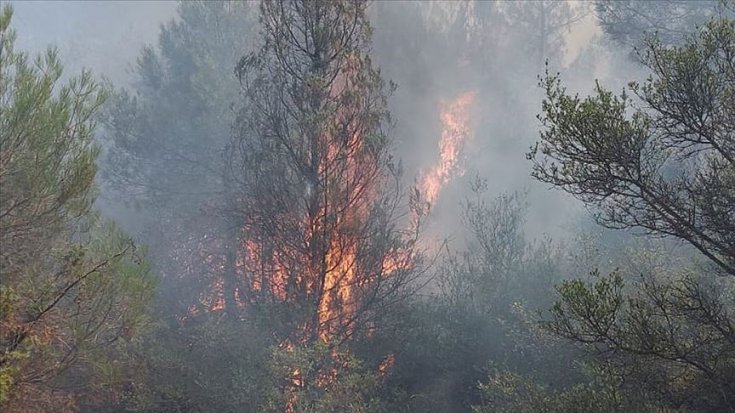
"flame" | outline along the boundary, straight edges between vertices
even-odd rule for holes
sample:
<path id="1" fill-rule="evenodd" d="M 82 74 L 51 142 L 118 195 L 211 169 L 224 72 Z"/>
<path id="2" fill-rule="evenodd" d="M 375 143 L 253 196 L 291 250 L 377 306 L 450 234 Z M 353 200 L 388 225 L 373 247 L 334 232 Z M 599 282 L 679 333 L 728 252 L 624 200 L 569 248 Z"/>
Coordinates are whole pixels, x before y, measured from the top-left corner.
<path id="1" fill-rule="evenodd" d="M 464 146 L 471 135 L 471 129 L 469 125 L 470 117 L 470 110 L 477 92 L 470 91 L 461 94 L 447 104 L 442 105 L 440 116 L 442 124 L 442 132 L 439 144 L 439 152 L 440 158 L 438 163 L 424 175 L 420 184 L 420 189 L 426 200 L 430 205 L 434 205 L 445 185 L 456 175 L 461 175 L 465 172 L 461 169 L 460 163 Z"/>
<path id="2" fill-rule="evenodd" d="M 292 389 L 303 388 L 310 380 L 322 387 L 338 381 L 336 365 L 346 365 L 346 359 L 340 356 L 340 345 L 358 329 L 360 312 L 366 301 L 373 299 L 369 287 L 382 277 L 394 276 L 413 265 L 412 255 L 399 247 L 391 247 L 374 254 L 369 244 L 371 216 L 386 178 L 382 160 L 373 156 L 375 150 L 365 138 L 370 131 L 371 123 L 358 116 L 362 107 L 345 104 L 309 138 L 309 148 L 303 151 L 309 170 L 303 179 L 307 188 L 303 193 L 296 187 L 295 207 L 274 208 L 263 211 L 253 208 L 255 216 L 248 216 L 241 225 L 234 262 L 236 281 L 226 288 L 235 288 L 234 297 L 240 310 L 247 311 L 251 303 L 294 304 L 293 308 L 307 313 L 277 337 L 283 350 L 293 352 L 295 345 L 309 345 L 318 340 L 329 345 L 332 364 L 316 373 L 293 368 L 287 380 Z M 207 311 L 222 311 L 229 303 L 225 301 L 225 282 L 228 259 L 222 254 L 213 253 L 207 258 L 214 281 L 210 280 L 197 305 L 190 308 L 188 313 L 192 317 Z M 350 61 L 329 92 L 334 98 L 342 93 L 352 94 L 353 82 L 362 82 L 352 75 L 358 73 L 360 61 Z M 381 374 L 387 374 L 394 361 L 392 353 L 378 367 Z M 213 250 L 218 241 L 208 240 L 201 245 Z M 297 399 L 293 398 L 286 403 L 286 411 L 292 411 Z"/>
<path id="3" fill-rule="evenodd" d="M 395 357 L 393 353 L 391 353 L 378 365 L 378 372 L 380 376 L 385 376 L 392 368 L 395 362 Z"/>
<path id="4" fill-rule="evenodd" d="M 352 334 L 362 296 L 359 291 L 379 277 L 386 276 L 409 265 L 411 261 L 392 252 L 381 257 L 377 265 L 371 265 L 359 256 L 365 230 L 383 178 L 379 169 L 380 165 L 371 159 L 361 129 L 343 131 L 344 124 L 351 126 L 339 117 L 351 118 L 351 113 L 339 113 L 336 122 L 338 126 L 325 133 L 322 140 L 326 147 L 319 160 L 318 173 L 324 183 L 319 196 L 329 201 L 320 203 L 317 213 L 300 211 L 298 215 L 283 216 L 283 222 L 294 222 L 304 239 L 289 239 L 293 234 L 286 234 L 282 240 L 278 234 L 261 239 L 256 236 L 244 240 L 238 261 L 239 272 L 246 276 L 248 291 L 285 303 L 297 303 L 305 297 L 315 300 L 315 323 L 300 326 L 296 335 L 303 341 L 315 336 L 325 342 L 340 341 Z M 316 245 L 316 251 L 310 249 L 309 245 Z M 337 139 L 329 133 L 339 133 Z"/>
<path id="5" fill-rule="evenodd" d="M 256 275 L 249 278 L 250 284 L 250 291 L 258 293 L 262 293 L 266 291 L 276 298 L 280 301 L 286 301 L 287 267 L 282 256 L 275 251 L 270 254 L 264 251 L 265 247 L 264 243 L 258 241 L 253 239 L 247 239 L 243 245 L 242 256 L 238 257 L 237 264 L 238 268 L 243 268 L 247 267 L 250 273 Z"/>
<path id="6" fill-rule="evenodd" d="M 338 326 L 332 326 L 333 323 L 344 324 L 341 320 L 351 316 L 354 308 L 353 297 L 353 291 L 355 276 L 356 245 L 350 240 L 335 239 L 327 255 L 327 270 L 325 276 L 324 293 L 319 303 L 319 334 L 321 339 L 326 342 L 330 340 L 331 332 Z M 344 247 L 341 241 L 348 241 Z"/>

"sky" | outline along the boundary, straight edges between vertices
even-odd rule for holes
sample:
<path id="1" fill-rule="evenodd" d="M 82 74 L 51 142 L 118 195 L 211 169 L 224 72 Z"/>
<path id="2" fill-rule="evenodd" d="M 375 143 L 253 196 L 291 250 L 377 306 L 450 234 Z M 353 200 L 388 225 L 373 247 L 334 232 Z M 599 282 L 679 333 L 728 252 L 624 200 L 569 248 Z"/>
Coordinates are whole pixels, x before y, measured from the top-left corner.
<path id="1" fill-rule="evenodd" d="M 143 46 L 155 44 L 161 25 L 176 16 L 177 3 L 173 1 L 10 1 L 15 10 L 13 24 L 18 33 L 18 48 L 34 52 L 43 51 L 49 44 L 58 47 L 67 76 L 77 73 L 83 68 L 92 69 L 94 74 L 108 79 L 118 86 L 130 86 L 135 61 Z M 567 210 L 563 195 L 558 192 L 535 191 L 528 196 L 531 207 L 528 217 L 533 236 L 544 234 L 558 235 L 568 227 L 568 222 L 574 214 Z M 600 32 L 591 13 L 570 27 L 566 34 L 567 40 L 566 53 L 562 62 L 568 65 Z M 500 153 L 494 163 L 498 172 L 517 171 L 510 173 L 526 177 L 506 177 L 506 183 L 511 182 L 519 190 L 527 190 L 527 182 L 516 186 L 516 182 L 526 182 L 530 166 L 523 161 L 523 153 L 513 153 L 512 160 Z M 477 131 L 487 135 L 488 142 L 479 147 L 486 149 L 503 144 L 492 140 L 492 131 Z M 487 177 L 500 184 L 492 189 L 507 190 L 497 175 Z M 421 142 L 423 151 L 434 152 L 435 144 Z M 453 7 L 451 2 L 439 6 Z M 447 213 L 455 215 L 454 207 Z M 484 171 L 493 172 L 492 166 Z M 469 175 L 474 172 L 470 166 Z"/>
<path id="2" fill-rule="evenodd" d="M 134 61 L 143 45 L 156 43 L 160 25 L 176 16 L 177 1 L 170 0 L 122 1 L 118 0 L 102 1 L 22 1 L 14 0 L 8 2 L 14 6 L 13 23 L 18 32 L 18 46 L 24 49 L 38 51 L 45 49 L 49 45 L 55 45 L 62 50 L 62 58 L 69 69 L 76 71 L 84 67 L 92 69 L 116 82 L 127 82 L 130 78 L 130 62 Z M 569 64 L 599 31 L 593 15 L 590 14 L 570 28 L 567 34 L 568 41 L 564 62 Z"/>
<path id="3" fill-rule="evenodd" d="M 173 1 L 10 1 L 14 8 L 13 24 L 18 34 L 17 47 L 31 51 L 43 51 L 49 44 L 58 47 L 68 73 L 75 73 L 84 68 L 88 68 L 118 84 L 129 82 L 132 63 L 137 57 L 143 45 L 156 43 L 160 25 L 175 16 L 177 3 Z"/>

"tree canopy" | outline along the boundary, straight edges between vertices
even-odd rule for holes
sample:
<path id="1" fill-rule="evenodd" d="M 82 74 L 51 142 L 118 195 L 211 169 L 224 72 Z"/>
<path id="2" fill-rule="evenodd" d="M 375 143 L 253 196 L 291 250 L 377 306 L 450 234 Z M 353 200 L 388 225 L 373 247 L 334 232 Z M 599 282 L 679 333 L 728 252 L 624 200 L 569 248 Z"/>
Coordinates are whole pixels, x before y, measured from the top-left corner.
<path id="1" fill-rule="evenodd" d="M 543 105 L 541 138 L 528 155 L 534 164 L 534 176 L 574 195 L 589 207 L 600 224 L 613 228 L 640 230 L 645 234 L 683 242 L 696 249 L 706 261 L 697 265 L 667 265 L 651 257 L 631 275 L 618 270 L 605 277 L 594 269 L 590 283 L 580 279 L 563 282 L 558 288 L 560 296 L 544 326 L 550 331 L 585 346 L 602 364 L 613 367 L 614 375 L 628 378 L 631 393 L 648 403 L 654 402 L 671 409 L 699 411 L 728 411 L 733 409 L 735 358 L 735 203 L 735 69 L 735 22 L 728 18 L 714 18 L 681 45 L 667 46 L 652 37 L 640 53 L 641 61 L 653 74 L 642 84 L 630 83 L 628 91 L 616 96 L 597 84 L 593 95 L 583 99 L 567 92 L 558 76 L 547 75 L 540 83 L 547 93 Z"/>
<path id="2" fill-rule="evenodd" d="M 99 218 L 93 207 L 95 166 L 98 149 L 93 140 L 94 117 L 107 95 L 87 71 L 61 85 L 59 81 L 63 71 L 53 48 L 30 61 L 25 53 L 14 49 L 15 34 L 10 26 L 12 8 L 4 5 L 0 19 L 0 227 L 0 391 L 0 406 L 17 411 L 53 411 L 72 408 L 79 403 L 91 403 L 103 393 L 111 398 L 131 372 L 114 364 L 131 348 L 140 330 L 147 325 L 147 307 L 155 285 L 141 251 L 114 226 Z"/>

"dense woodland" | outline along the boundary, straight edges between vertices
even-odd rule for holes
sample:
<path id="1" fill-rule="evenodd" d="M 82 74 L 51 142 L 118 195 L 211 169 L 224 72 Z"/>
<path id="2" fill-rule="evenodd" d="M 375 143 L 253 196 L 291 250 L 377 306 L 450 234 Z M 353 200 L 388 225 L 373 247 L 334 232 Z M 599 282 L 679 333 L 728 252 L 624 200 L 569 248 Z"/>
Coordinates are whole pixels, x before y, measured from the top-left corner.
<path id="1" fill-rule="evenodd" d="M 175 18 L 161 26 L 158 42 L 141 49 L 130 88 L 114 84 L 87 70 L 75 75 L 63 72 L 60 47 L 35 56 L 17 48 L 11 5 L 2 6 L 0 25 L 0 410 L 13 412 L 735 412 L 735 5 L 729 1 L 463 2 L 393 2 L 276 0 L 257 2 L 183 1 Z M 592 17 L 601 35 L 568 60 L 569 26 Z M 537 221 L 553 221 L 577 207 L 569 233 L 555 238 L 535 229 Z"/>

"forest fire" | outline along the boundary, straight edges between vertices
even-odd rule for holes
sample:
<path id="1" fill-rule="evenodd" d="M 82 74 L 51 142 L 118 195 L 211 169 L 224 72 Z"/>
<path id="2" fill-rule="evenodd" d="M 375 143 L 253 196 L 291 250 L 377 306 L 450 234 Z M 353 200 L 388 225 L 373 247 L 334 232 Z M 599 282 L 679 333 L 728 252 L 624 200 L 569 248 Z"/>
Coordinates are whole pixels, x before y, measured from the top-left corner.
<path id="1" fill-rule="evenodd" d="M 442 124 L 442 131 L 439 146 L 439 162 L 423 176 L 420 186 L 423 196 L 430 205 L 434 205 L 445 185 L 456 175 L 461 175 L 463 171 L 460 166 L 463 148 L 466 142 L 471 136 L 471 130 L 469 124 L 471 108 L 474 102 L 476 92 L 470 91 L 461 94 L 457 97 L 442 107 L 440 117 Z"/>
<path id="2" fill-rule="evenodd" d="M 0 412 L 231 412 L 312 413 L 579 411 L 735 412 L 735 72 L 735 0 L 452 1 L 288 0 L 210 1 L 44 3 L 0 1 Z"/>
<path id="3" fill-rule="evenodd" d="M 374 280 L 410 266 L 411 259 L 399 251 L 387 251 L 370 261 L 360 257 L 361 229 L 369 218 L 370 210 L 377 196 L 380 182 L 374 166 L 359 156 L 365 145 L 358 125 L 347 125 L 355 129 L 347 133 L 348 139 L 337 140 L 330 136 L 323 136 L 323 144 L 328 147 L 322 154 L 318 173 L 325 180 L 341 180 L 345 182 L 326 194 L 328 202 L 322 204 L 317 214 L 302 213 L 302 218 L 296 220 L 302 235 L 293 240 L 271 234 L 266 242 L 262 236 L 246 237 L 237 252 L 234 275 L 243 282 L 237 282 L 234 293 L 237 306 L 244 310 L 248 303 L 263 297 L 276 302 L 286 303 L 301 299 L 305 296 L 313 297 L 316 312 L 315 323 L 300 323 L 301 331 L 292 338 L 297 342 L 315 336 L 323 342 L 339 341 L 353 332 L 355 320 L 361 298 L 358 289 Z M 461 94 L 441 106 L 439 116 L 442 126 L 439 148 L 439 162 L 421 176 L 419 188 L 428 203 L 433 206 L 442 190 L 454 177 L 463 173 L 461 166 L 464 146 L 471 137 L 470 117 L 476 94 L 470 91 Z M 204 311 L 221 311 L 226 308 L 223 278 L 218 278 L 207 295 L 200 300 Z M 311 244 L 316 242 L 328 245 L 315 257 L 309 248 L 299 248 L 298 243 Z M 192 307 L 188 313 L 191 317 L 200 310 Z M 282 216 L 283 221 L 293 220 L 293 216 Z M 218 268 L 224 272 L 224 266 L 219 263 Z M 344 125 L 336 125 L 337 130 Z"/>
<path id="4" fill-rule="evenodd" d="M 237 258 L 237 276 L 245 280 L 241 286 L 245 303 L 266 300 L 310 309 L 308 314 L 300 314 L 304 319 L 297 329 L 289 334 L 288 340 L 304 344 L 316 338 L 325 343 L 340 342 L 352 333 L 361 296 L 357 290 L 371 283 L 375 278 L 383 276 L 387 270 L 376 273 L 361 252 L 361 242 L 366 238 L 365 227 L 378 193 L 379 173 L 374 162 L 364 155 L 364 142 L 360 125 L 350 124 L 339 112 L 333 125 L 321 131 L 318 146 L 323 148 L 318 155 L 317 179 L 310 187 L 320 187 L 322 192 L 311 194 L 310 188 L 304 195 L 305 209 L 295 209 L 270 218 L 281 228 L 288 226 L 289 230 L 263 231 L 247 222 L 244 229 L 245 238 Z M 396 264 L 386 264 L 379 267 L 388 268 Z M 392 262 L 401 262 L 390 257 Z"/>
<path id="5" fill-rule="evenodd" d="M 275 305 L 284 320 L 271 332 L 284 352 L 293 353 L 316 344 L 328 346 L 328 361 L 316 371 L 306 371 L 295 365 L 290 368 L 288 386 L 297 389 L 313 384 L 324 388 L 336 382 L 339 368 L 347 366 L 342 343 L 362 334 L 369 336 L 374 325 L 370 306 L 381 305 L 382 294 L 392 294 L 409 283 L 406 274 L 411 274 L 416 263 L 413 247 L 416 241 L 412 228 L 399 231 L 392 238 L 386 237 L 383 216 L 384 188 L 390 175 L 385 169 L 383 146 L 372 138 L 374 125 L 361 114 L 367 109 L 349 97 L 359 87 L 359 60 L 347 58 L 339 75 L 333 78 L 325 93 L 336 102 L 328 118 L 308 127 L 305 141 L 297 140 L 290 149 L 299 148 L 282 164 L 276 163 L 275 175 L 295 178 L 291 181 L 279 182 L 283 190 L 275 191 L 271 179 L 251 182 L 247 194 L 236 200 L 244 212 L 238 233 L 225 242 L 220 250 L 226 252 L 211 263 L 213 271 L 220 274 L 209 290 L 210 297 L 202 297 L 203 310 L 245 313 L 261 305 L 269 311 Z M 439 114 L 442 126 L 439 148 L 439 162 L 424 174 L 418 188 L 430 205 L 435 203 L 442 190 L 454 176 L 463 173 L 460 166 L 464 146 L 470 135 L 470 112 L 475 96 L 475 92 L 465 92 L 443 105 Z M 389 374 L 395 362 L 395 354 L 389 353 L 375 368 L 380 377 Z M 297 400 L 295 395 L 286 402 L 286 411 L 292 410 Z M 261 191 L 265 196 L 250 196 Z"/>
<path id="6" fill-rule="evenodd" d="M 330 341 L 333 330 L 346 327 L 347 319 L 354 310 L 353 291 L 355 281 L 356 251 L 357 246 L 353 240 L 335 239 L 330 249 L 326 260 L 327 270 L 324 281 L 325 285 L 324 289 L 326 293 L 321 298 L 318 309 L 319 319 L 319 336 L 325 342 Z M 335 321 L 338 326 L 331 326 Z"/>

